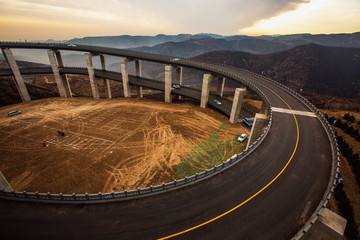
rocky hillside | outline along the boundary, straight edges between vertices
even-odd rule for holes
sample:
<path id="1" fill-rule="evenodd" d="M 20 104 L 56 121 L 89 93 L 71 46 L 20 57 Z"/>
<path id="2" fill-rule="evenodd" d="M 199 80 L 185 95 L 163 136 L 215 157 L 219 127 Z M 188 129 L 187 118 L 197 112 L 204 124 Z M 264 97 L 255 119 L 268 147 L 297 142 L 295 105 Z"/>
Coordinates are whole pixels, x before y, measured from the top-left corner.
<path id="1" fill-rule="evenodd" d="M 221 51 L 206 53 L 195 58 L 195 59 L 223 63 L 252 71 L 257 73 L 261 73 L 290 87 L 296 90 L 303 89 L 303 93 L 313 94 L 313 93 L 337 97 L 347 98 L 360 99 L 360 48 L 343 48 L 327 47 L 314 44 L 302 45 L 289 50 L 271 54 L 263 55 L 256 55 L 242 52 L 226 51 Z"/>

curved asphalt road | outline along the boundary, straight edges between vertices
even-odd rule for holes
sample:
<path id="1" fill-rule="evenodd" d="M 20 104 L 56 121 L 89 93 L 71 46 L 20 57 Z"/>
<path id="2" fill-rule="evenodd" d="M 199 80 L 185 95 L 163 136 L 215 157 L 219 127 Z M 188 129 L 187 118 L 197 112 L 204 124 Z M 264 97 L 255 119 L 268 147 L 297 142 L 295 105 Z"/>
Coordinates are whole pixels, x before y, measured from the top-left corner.
<path id="1" fill-rule="evenodd" d="M 329 181 L 331 168 L 331 151 L 329 141 L 325 131 L 317 118 L 273 112 L 273 123 L 268 135 L 260 146 L 243 161 L 211 178 L 179 190 L 139 199 L 105 204 L 83 205 L 67 205 L 8 201 L 0 199 L 0 236 L 6 238 L 57 239 L 69 238 L 112 239 L 156 239 L 178 234 L 170 239 L 288 239 L 294 236 L 311 216 L 322 197 Z M 258 78 L 224 66 L 217 66 L 251 81 L 261 89 L 274 107 L 309 111 L 303 104 L 284 91 Z"/>

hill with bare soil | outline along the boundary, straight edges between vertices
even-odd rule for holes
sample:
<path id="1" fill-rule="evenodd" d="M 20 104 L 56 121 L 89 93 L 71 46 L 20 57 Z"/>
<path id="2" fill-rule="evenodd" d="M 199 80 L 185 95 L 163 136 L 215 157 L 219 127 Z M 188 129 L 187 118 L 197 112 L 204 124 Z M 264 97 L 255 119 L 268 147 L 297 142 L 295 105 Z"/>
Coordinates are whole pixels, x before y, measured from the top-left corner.
<path id="1" fill-rule="evenodd" d="M 194 59 L 216 62 L 226 64 L 241 68 L 267 76 L 297 91 L 303 90 L 302 94 L 310 97 L 315 94 L 319 94 L 334 97 L 346 98 L 358 102 L 360 101 L 360 48 L 344 48 L 326 47 L 313 44 L 299 46 L 289 50 L 277 53 L 262 55 L 256 55 L 247 53 L 226 51 L 220 52 L 212 52 L 201 55 Z"/>

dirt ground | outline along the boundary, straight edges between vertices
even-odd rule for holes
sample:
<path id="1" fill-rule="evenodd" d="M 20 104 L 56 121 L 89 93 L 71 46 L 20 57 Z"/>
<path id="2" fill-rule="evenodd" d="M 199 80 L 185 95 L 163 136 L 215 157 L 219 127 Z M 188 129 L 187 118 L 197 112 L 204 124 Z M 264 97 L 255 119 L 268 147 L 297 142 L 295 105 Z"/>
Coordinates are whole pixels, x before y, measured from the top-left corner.
<path id="1" fill-rule="evenodd" d="M 104 99 L 96 100 L 89 98 L 49 98 L 4 107 L 0 107 L 0 169 L 14 190 L 18 191 L 64 193 L 92 193 L 118 191 L 159 184 L 176 179 L 176 167 L 182 159 L 201 143 L 205 141 L 226 121 L 226 126 L 216 136 L 223 141 L 247 131 L 238 124 L 230 124 L 225 116 L 211 109 L 202 109 L 188 102 L 168 104 L 158 101 L 141 99 L 116 99 L 108 100 Z M 8 117 L 5 113 L 14 110 L 22 111 L 19 115 Z M 66 135 L 62 136 L 57 131 L 62 131 Z"/>

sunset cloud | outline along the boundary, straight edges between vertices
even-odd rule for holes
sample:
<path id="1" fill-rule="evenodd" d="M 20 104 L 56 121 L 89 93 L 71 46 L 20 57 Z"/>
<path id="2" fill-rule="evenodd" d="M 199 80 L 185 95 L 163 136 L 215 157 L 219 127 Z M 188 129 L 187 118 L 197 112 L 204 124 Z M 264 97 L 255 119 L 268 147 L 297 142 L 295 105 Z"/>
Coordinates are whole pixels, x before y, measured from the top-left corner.
<path id="1" fill-rule="evenodd" d="M 69 39 L 74 37 L 129 34 L 130 35 L 155 35 L 161 33 L 168 34 L 209 32 L 227 35 L 232 35 L 241 33 L 260 34 L 269 33 L 270 29 L 272 33 L 284 32 L 291 33 L 291 27 L 292 21 L 300 26 L 300 20 L 306 17 L 309 31 L 305 32 L 311 32 L 313 25 L 312 20 L 321 19 L 325 22 L 329 19 L 325 16 L 314 16 L 313 12 L 319 15 L 319 11 L 308 11 L 306 16 L 285 18 L 286 14 L 294 14 L 300 10 L 314 7 L 317 1 L 334 2 L 353 2 L 353 6 L 343 6 L 343 12 L 350 9 L 360 11 L 356 0 L 269 0 L 195 0 L 96 0 L 10 0 L 0 0 L 0 26 L 3 30 L 0 34 L 0 39 L 4 40 L 29 39 Z M 326 15 L 327 5 L 320 13 Z M 280 18 L 286 19 L 286 26 L 279 24 L 285 21 Z M 356 22 L 358 18 L 353 16 L 351 21 Z M 307 29 L 305 24 L 301 29 Z M 352 31 L 350 26 L 346 31 Z"/>

